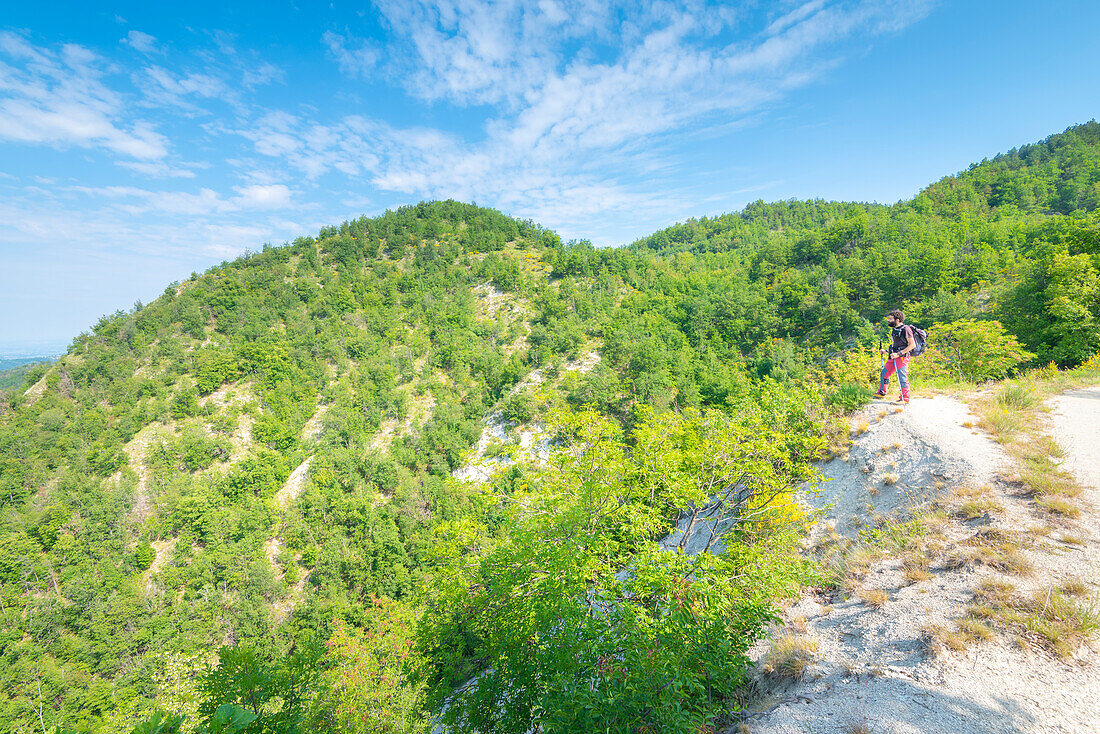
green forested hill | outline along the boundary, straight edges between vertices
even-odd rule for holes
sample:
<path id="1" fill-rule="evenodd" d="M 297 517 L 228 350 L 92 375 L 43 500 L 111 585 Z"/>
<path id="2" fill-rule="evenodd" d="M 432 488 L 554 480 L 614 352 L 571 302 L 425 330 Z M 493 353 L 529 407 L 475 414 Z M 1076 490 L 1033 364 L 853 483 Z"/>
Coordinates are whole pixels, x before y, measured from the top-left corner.
<path id="1" fill-rule="evenodd" d="M 0 390 L 4 390 L 22 385 L 27 379 L 32 378 L 31 382 L 35 382 L 48 365 L 50 360 L 39 358 L 18 358 L 16 359 L 0 359 Z"/>
<path id="2" fill-rule="evenodd" d="M 901 307 L 917 322 L 944 323 L 975 315 L 1000 319 L 1042 360 L 1073 366 L 1100 347 L 1096 325 L 1100 252 L 1100 123 L 1090 122 L 987 161 L 931 185 L 913 199 L 890 206 L 818 201 L 756 202 L 738 213 L 684 222 L 636 242 L 631 249 L 667 255 L 684 252 L 740 265 L 749 281 L 768 290 L 768 306 L 781 325 L 772 333 L 816 345 L 833 345 L 856 333 L 865 339 L 868 325 L 890 308 Z"/>
<path id="3" fill-rule="evenodd" d="M 624 248 L 601 250 L 487 209 L 454 202 L 425 203 L 361 219 L 227 262 L 166 289 L 153 303 L 104 317 L 35 383 L 0 392 L 0 729 L 128 732 L 157 708 L 205 731 L 412 731 L 419 712 L 476 672 L 485 682 L 452 708 L 469 717 L 502 711 L 509 723 L 482 721 L 483 730 L 526 731 L 535 710 L 549 722 L 583 703 L 594 727 L 625 725 L 605 717 L 610 699 L 649 730 L 687 731 L 706 719 L 709 701 L 738 683 L 743 650 L 762 629 L 776 596 L 810 573 L 795 559 L 797 512 L 783 500 L 820 454 L 834 408 L 815 372 L 826 358 L 874 341 L 883 311 L 899 305 L 924 325 L 999 334 L 1000 321 L 1043 363 L 1078 364 L 1100 348 L 1100 126 L 1093 122 L 971 167 L 894 206 L 811 201 L 752 204 L 741 212 L 679 224 Z M 699 476 L 728 478 L 747 521 L 729 533 L 726 554 L 704 560 L 653 552 L 684 507 L 706 505 L 716 494 Z M 451 478 L 473 457 L 518 457 L 482 487 Z M 541 439 L 559 449 L 543 466 L 522 460 Z M 591 615 L 603 593 L 627 613 Z"/>

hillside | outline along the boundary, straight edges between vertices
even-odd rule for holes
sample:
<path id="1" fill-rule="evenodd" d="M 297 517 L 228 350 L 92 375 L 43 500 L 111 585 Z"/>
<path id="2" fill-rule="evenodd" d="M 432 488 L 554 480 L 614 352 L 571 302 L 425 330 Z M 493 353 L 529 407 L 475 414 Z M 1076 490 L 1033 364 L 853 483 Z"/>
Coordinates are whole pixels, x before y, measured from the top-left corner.
<path id="1" fill-rule="evenodd" d="M 49 360 L 38 358 L 16 358 L 12 359 L 0 359 L 0 391 L 21 386 L 30 376 L 44 371 L 49 364 Z M 32 381 L 38 380 L 36 375 Z"/>
<path id="2" fill-rule="evenodd" d="M 752 204 L 740 213 L 687 222 L 620 249 L 598 249 L 491 210 L 450 201 L 425 203 L 350 222 L 227 262 L 168 287 L 155 302 L 104 317 L 38 379 L 0 393 L 0 683 L 0 727 L 17 733 L 42 730 L 128 732 L 156 708 L 209 724 L 221 704 L 253 700 L 254 730 L 379 730 L 387 715 L 407 726 L 473 674 L 518 708 L 508 731 L 524 731 L 522 716 L 580 696 L 569 681 L 592 673 L 592 661 L 567 664 L 559 644 L 581 651 L 610 636 L 587 614 L 583 637 L 532 647 L 527 640 L 554 640 L 557 621 L 590 606 L 594 588 L 638 603 L 631 648 L 602 650 L 590 709 L 606 715 L 613 692 L 643 727 L 689 700 L 680 719 L 659 719 L 666 732 L 700 723 L 744 681 L 747 650 L 778 601 L 816 573 L 796 558 L 801 517 L 788 500 L 821 455 L 855 382 L 865 382 L 878 361 L 857 348 L 877 343 L 883 311 L 900 304 L 913 320 L 947 334 L 924 364 L 927 378 L 998 379 L 1028 361 L 1074 367 L 1100 349 L 1100 125 L 1092 122 L 972 167 L 893 207 L 817 201 Z M 744 495 L 726 503 L 754 519 L 731 535 L 726 555 L 684 570 L 651 551 L 688 508 L 710 506 L 715 488 L 700 479 L 715 456 Z M 669 621 L 661 612 L 699 577 L 715 581 L 696 601 L 714 613 Z M 673 658 L 703 654 L 668 642 L 698 637 L 727 652 L 708 669 L 677 666 Z M 503 678 L 511 660 L 516 675 L 556 681 L 543 699 L 527 700 Z M 404 680 L 398 693 L 347 688 L 348 675 Z M 971 358 L 992 348 L 1018 355 L 992 368 Z M 630 679 L 612 661 L 632 654 L 644 678 Z M 624 598 L 624 583 L 652 583 Z M 244 681 L 267 692 L 261 707 Z M 670 658 L 645 657 L 659 643 Z"/>
<path id="3" fill-rule="evenodd" d="M 1052 440 L 1065 459 L 1062 496 L 1079 493 L 1084 509 L 1071 520 L 1044 507 L 1050 496 L 1020 490 L 1037 485 L 1014 455 L 1011 437 L 972 429 L 990 415 L 981 395 L 968 392 L 917 399 L 908 411 L 895 412 L 876 404 L 853 415 L 851 424 L 868 428 L 855 437 L 847 456 L 826 466 L 828 481 L 814 501 L 828 508 L 813 543 L 845 567 L 843 590 L 812 590 L 785 611 L 783 628 L 757 651 L 764 694 L 744 719 L 753 733 L 882 731 L 887 732 L 1088 732 L 1100 716 L 1095 690 L 1100 658 L 1095 644 L 1080 644 L 1097 624 L 1095 591 L 1100 582 L 1100 539 L 1095 532 L 1100 485 L 1090 453 L 1100 422 L 1100 386 L 1056 394 L 1043 406 L 1049 417 L 1036 423 L 1024 440 Z M 783 650 L 806 650 L 804 671 L 781 663 Z M 873 539 L 860 546 L 852 521 L 864 524 L 863 537 Z"/>

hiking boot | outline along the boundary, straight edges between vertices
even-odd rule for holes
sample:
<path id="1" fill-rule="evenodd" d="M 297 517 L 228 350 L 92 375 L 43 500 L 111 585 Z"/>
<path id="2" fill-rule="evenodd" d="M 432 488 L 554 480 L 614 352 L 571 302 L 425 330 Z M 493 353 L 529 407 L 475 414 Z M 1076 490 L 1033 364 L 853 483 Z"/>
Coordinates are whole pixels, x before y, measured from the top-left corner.
<path id="1" fill-rule="evenodd" d="M 881 392 L 878 392 L 874 393 L 873 397 L 876 398 L 884 398 L 886 397 L 886 393 L 879 391 Z"/>
<path id="2" fill-rule="evenodd" d="M 896 402 L 900 404 L 907 405 L 909 402 L 909 400 L 903 396 L 899 396 L 899 398 L 897 398 Z"/>

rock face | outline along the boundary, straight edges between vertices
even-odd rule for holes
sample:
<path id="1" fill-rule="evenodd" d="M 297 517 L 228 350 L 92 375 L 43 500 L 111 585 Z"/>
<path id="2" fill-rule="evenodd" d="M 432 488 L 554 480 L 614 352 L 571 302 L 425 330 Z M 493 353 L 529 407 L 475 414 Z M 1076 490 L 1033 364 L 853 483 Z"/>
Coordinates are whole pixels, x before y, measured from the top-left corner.
<path id="1" fill-rule="evenodd" d="M 313 456 L 311 455 L 306 459 L 295 469 L 291 473 L 284 484 L 276 494 L 274 498 L 276 504 L 284 510 L 288 508 L 300 494 L 305 486 Z"/>
<path id="2" fill-rule="evenodd" d="M 497 411 L 487 417 L 482 433 L 468 461 L 451 474 L 457 480 L 480 484 L 488 481 L 496 472 L 513 464 L 517 460 L 539 463 L 548 460 L 552 448 L 551 441 L 545 426 L 539 422 L 518 426 L 505 420 L 501 412 Z M 591 350 L 576 360 L 564 363 L 561 371 L 585 374 L 590 371 L 599 363 L 601 358 L 598 351 Z M 515 395 L 535 388 L 547 381 L 542 369 L 535 369 L 509 391 L 509 395 Z M 505 446 L 512 444 L 515 457 L 505 454 L 487 456 L 488 451 L 493 444 Z"/>

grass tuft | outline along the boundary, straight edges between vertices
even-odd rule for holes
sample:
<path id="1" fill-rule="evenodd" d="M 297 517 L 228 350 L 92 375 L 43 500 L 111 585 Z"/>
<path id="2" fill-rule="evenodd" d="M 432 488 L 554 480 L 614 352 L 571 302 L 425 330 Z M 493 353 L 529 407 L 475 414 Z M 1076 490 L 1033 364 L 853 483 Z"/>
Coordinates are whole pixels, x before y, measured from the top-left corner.
<path id="1" fill-rule="evenodd" d="M 1020 552 L 1021 543 L 1018 535 L 994 528 L 986 528 L 966 541 L 966 546 L 949 554 L 947 564 L 949 568 L 957 569 L 972 565 L 984 565 L 999 571 L 1015 575 L 1027 575 L 1032 571 L 1032 565 Z"/>
<path id="2" fill-rule="evenodd" d="M 1079 507 L 1071 502 L 1060 497 L 1042 497 L 1036 500 L 1036 503 L 1048 511 L 1053 514 L 1072 519 L 1076 519 L 1080 517 L 1081 511 Z"/>
<path id="3" fill-rule="evenodd" d="M 995 396 L 995 402 L 1002 407 L 1014 410 L 1027 410 L 1036 406 L 1039 401 L 1039 397 L 1033 385 L 1013 381 L 1005 383 Z"/>
<path id="4" fill-rule="evenodd" d="M 1080 598 L 1088 596 L 1090 592 L 1090 588 L 1088 584 L 1080 579 L 1075 578 L 1067 580 L 1058 586 L 1058 590 L 1071 597 Z"/>
<path id="5" fill-rule="evenodd" d="M 933 577 L 929 571 L 930 563 L 928 558 L 922 554 L 911 552 L 904 557 L 902 566 L 905 578 L 911 583 L 927 580 Z"/>
<path id="6" fill-rule="evenodd" d="M 1079 580 L 1069 580 L 1057 588 L 1037 591 L 1029 597 L 1017 593 L 1011 584 L 986 580 L 975 591 L 975 604 L 970 607 L 971 616 L 998 622 L 1016 633 L 1021 647 L 1030 643 L 1037 644 L 1063 658 L 1071 657 L 1078 646 L 1100 630 L 1100 605 L 1095 596 L 1088 596 L 1088 586 Z"/>
<path id="7" fill-rule="evenodd" d="M 932 624 L 925 626 L 922 630 L 922 636 L 925 647 L 928 651 L 936 655 L 941 655 L 947 650 L 962 652 L 974 642 L 990 639 L 993 635 L 993 630 L 989 625 L 977 618 L 971 616 L 954 620 L 954 629 L 938 624 Z"/>
<path id="8" fill-rule="evenodd" d="M 880 608 L 886 604 L 889 599 L 888 593 L 882 589 L 861 589 L 857 594 L 865 604 L 873 608 Z"/>
<path id="9" fill-rule="evenodd" d="M 818 645 L 816 641 L 806 637 L 794 634 L 783 634 L 775 640 L 764 657 L 762 668 L 765 673 L 772 676 L 797 680 L 802 679 L 808 670 L 818 649 Z"/>
<path id="10" fill-rule="evenodd" d="M 971 520 L 988 515 L 1004 513 L 1004 506 L 995 500 L 987 498 L 979 499 L 966 500 L 957 506 L 954 513 L 955 517 L 964 520 Z"/>

